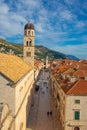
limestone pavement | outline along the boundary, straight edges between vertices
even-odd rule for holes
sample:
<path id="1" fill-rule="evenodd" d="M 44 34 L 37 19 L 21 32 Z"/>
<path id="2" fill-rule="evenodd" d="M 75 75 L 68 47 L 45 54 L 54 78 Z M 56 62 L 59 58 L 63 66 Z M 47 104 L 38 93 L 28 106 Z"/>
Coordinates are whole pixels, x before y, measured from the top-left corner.
<path id="1" fill-rule="evenodd" d="M 29 115 L 28 123 L 27 126 L 27 130 L 62 130 L 62 129 L 59 119 L 58 113 L 53 102 L 53 100 L 51 96 L 50 88 L 49 79 L 49 72 L 45 72 L 44 69 L 41 74 L 39 79 L 40 81 L 40 87 L 39 91 L 34 93 L 34 95 L 31 108 Z M 49 112 L 52 111 L 52 117 L 51 115 L 47 115 L 48 110 Z"/>

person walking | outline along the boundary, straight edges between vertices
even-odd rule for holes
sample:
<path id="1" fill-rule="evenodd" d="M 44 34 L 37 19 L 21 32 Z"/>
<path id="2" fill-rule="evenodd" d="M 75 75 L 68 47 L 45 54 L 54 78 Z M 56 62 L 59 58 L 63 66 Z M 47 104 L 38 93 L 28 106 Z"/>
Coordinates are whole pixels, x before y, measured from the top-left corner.
<path id="1" fill-rule="evenodd" d="M 49 110 L 47 113 L 47 116 L 49 116 Z"/>
<path id="2" fill-rule="evenodd" d="M 50 111 L 50 116 L 52 116 L 52 111 Z"/>

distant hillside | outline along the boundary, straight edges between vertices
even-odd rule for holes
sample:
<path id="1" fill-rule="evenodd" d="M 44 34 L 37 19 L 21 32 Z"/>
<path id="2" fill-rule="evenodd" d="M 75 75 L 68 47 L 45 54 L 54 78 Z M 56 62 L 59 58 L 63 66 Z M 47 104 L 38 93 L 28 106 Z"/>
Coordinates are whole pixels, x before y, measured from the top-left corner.
<path id="1" fill-rule="evenodd" d="M 66 59 L 67 57 L 66 58 L 65 54 L 55 51 L 54 51 L 43 46 L 35 46 L 35 57 L 41 59 L 45 58 L 47 56 L 51 59 L 49 60 L 56 59 Z"/>
<path id="2" fill-rule="evenodd" d="M 0 38 L 0 52 L 6 53 L 10 53 L 15 54 L 21 56 L 22 56 L 22 52 L 23 52 L 22 48 L 24 48 L 20 45 L 18 45 L 5 41 L 5 40 Z"/>
<path id="3" fill-rule="evenodd" d="M 47 56 L 51 59 L 49 60 L 56 59 L 66 59 L 67 57 L 65 54 L 55 51 L 49 49 L 43 46 L 37 46 L 36 44 L 35 49 L 35 58 L 38 59 L 43 59 Z M 15 44 L 8 42 L 3 39 L 0 39 L 0 52 L 6 53 L 10 53 L 15 54 L 19 56 L 23 56 L 23 44 Z"/>
<path id="4" fill-rule="evenodd" d="M 72 60 L 76 60 L 79 61 L 80 59 L 75 56 L 71 55 L 67 55 L 68 58 Z"/>

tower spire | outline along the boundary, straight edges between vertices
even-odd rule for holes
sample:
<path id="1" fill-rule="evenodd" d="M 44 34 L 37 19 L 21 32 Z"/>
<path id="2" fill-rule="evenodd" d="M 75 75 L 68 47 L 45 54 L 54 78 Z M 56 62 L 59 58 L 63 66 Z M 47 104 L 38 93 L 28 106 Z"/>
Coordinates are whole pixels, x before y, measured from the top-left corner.
<path id="1" fill-rule="evenodd" d="M 34 39 L 35 35 L 34 32 L 35 34 L 34 29 L 34 25 L 31 23 L 27 23 L 24 28 L 24 50 L 23 48 L 24 56 L 23 54 L 24 61 L 28 63 L 29 65 L 30 63 L 33 68 L 34 64 Z"/>

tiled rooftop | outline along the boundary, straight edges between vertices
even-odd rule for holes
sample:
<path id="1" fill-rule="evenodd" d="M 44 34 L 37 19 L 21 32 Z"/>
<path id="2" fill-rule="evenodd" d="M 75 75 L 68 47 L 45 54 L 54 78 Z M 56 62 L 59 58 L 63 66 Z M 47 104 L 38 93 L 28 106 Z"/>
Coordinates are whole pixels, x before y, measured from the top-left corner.
<path id="1" fill-rule="evenodd" d="M 64 73 L 65 74 L 70 74 L 75 72 L 76 71 L 72 68 L 68 68 Z"/>
<path id="2" fill-rule="evenodd" d="M 26 63 L 20 58 L 14 55 L 4 54 L 0 53 L 0 72 L 8 78 L 14 82 L 16 82 L 23 77 L 26 73 L 32 69 L 32 67 Z"/>
<path id="3" fill-rule="evenodd" d="M 40 66 L 41 68 L 43 66 L 43 62 L 42 62 L 39 60 L 34 59 L 34 71 L 38 70 Z"/>
<path id="4" fill-rule="evenodd" d="M 82 79 L 78 81 L 74 84 L 76 85 L 72 85 L 74 86 L 70 88 L 72 89 L 68 89 L 70 90 L 66 93 L 68 94 L 79 95 L 85 95 L 86 94 L 87 96 L 87 80 L 82 80 Z"/>
<path id="5" fill-rule="evenodd" d="M 80 70 L 75 71 L 73 75 L 79 77 L 83 77 L 87 76 L 87 70 L 83 70 L 79 69 Z"/>
<path id="6" fill-rule="evenodd" d="M 85 64 L 84 62 L 73 61 L 65 60 L 64 64 L 61 64 L 61 61 L 60 63 L 57 67 L 53 69 L 52 67 L 52 63 L 51 66 L 52 74 L 60 85 L 63 90 L 66 94 L 75 95 L 80 95 L 80 94 L 82 95 L 87 94 L 87 82 L 86 78 L 84 80 L 84 76 L 85 77 L 87 77 L 87 68 L 86 70 L 87 66 L 87 62 L 85 60 Z M 77 82 L 77 78 L 72 80 L 70 80 L 73 76 L 76 77 L 78 77 L 78 81 Z M 64 74 L 68 75 L 66 74 L 70 75 L 72 74 L 71 78 L 68 76 L 67 75 L 64 79 Z"/>

